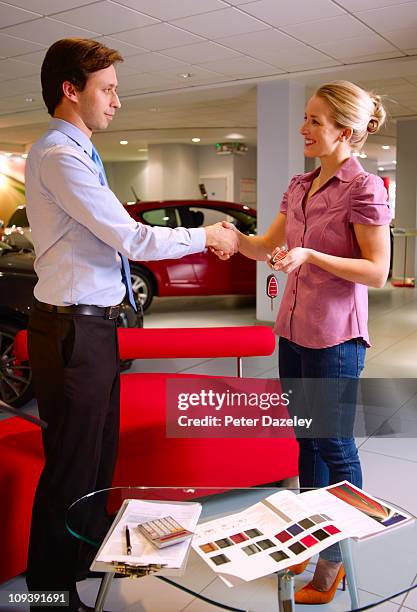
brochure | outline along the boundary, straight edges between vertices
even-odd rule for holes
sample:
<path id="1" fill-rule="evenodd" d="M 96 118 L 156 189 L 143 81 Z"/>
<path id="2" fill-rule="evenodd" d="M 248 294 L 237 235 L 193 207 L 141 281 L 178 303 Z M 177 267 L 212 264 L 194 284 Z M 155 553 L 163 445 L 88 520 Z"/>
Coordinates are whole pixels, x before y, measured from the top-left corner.
<path id="1" fill-rule="evenodd" d="M 383 532 L 414 519 L 410 515 L 399 511 L 347 482 L 343 481 L 324 489 L 312 490 L 298 495 L 289 491 L 282 491 L 274 494 L 238 513 L 197 525 L 192 543 L 194 550 L 227 585 L 231 586 L 276 572 L 303 561 L 331 545 L 348 537 L 360 539 Z"/>

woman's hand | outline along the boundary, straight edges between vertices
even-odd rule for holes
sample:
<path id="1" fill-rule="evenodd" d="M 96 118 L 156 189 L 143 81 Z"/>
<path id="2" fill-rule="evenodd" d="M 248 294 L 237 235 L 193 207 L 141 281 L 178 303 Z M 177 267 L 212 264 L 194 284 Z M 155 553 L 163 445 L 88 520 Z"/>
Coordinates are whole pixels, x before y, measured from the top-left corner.
<path id="1" fill-rule="evenodd" d="M 225 261 L 229 259 L 230 259 L 231 255 L 224 252 L 225 251 L 218 250 L 212 247 L 209 247 L 211 252 L 216 255 L 219 259 Z M 224 228 L 232 230 L 239 236 L 240 233 L 233 224 L 226 221 L 222 221 L 221 223 Z"/>
<path id="2" fill-rule="evenodd" d="M 311 249 L 300 247 L 296 247 L 287 252 L 286 251 L 285 247 L 277 247 L 272 253 L 271 255 L 267 255 L 267 262 L 270 268 L 276 271 L 281 271 L 289 274 L 305 263 L 308 263 L 311 255 Z M 276 263 L 271 263 L 273 259 Z M 286 252 L 285 256 L 282 255 Z M 280 258 L 280 255 L 284 257 Z"/>

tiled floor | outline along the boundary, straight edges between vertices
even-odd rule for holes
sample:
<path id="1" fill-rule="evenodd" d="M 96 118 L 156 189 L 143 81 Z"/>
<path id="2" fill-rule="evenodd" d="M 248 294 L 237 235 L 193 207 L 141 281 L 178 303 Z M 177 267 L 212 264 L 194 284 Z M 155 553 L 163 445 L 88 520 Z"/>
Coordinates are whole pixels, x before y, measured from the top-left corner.
<path id="1" fill-rule="evenodd" d="M 381 395 L 381 406 L 367 410 L 366 415 L 360 407 L 357 419 L 363 421 L 365 434 L 357 439 L 364 475 L 364 488 L 372 494 L 392 501 L 417 515 L 417 496 L 416 492 L 417 472 L 417 395 L 414 389 L 414 380 L 387 387 L 386 380 L 374 382 Z M 417 291 L 413 289 L 393 289 L 388 285 L 384 290 L 370 290 L 370 330 L 373 347 L 368 350 L 364 376 L 371 378 L 404 378 L 417 379 Z M 196 298 L 188 300 L 174 298 L 155 301 L 145 318 L 146 327 L 179 327 L 251 325 L 255 323 L 255 304 L 253 298 Z M 208 612 L 216 608 L 153 578 L 145 578 L 139 582 L 128 580 L 115 580 L 107 605 L 108 609 L 120 612 Z M 271 612 L 277 610 L 275 577 L 267 578 L 254 584 L 250 583 L 239 589 L 227 589 L 216 580 L 208 569 L 193 566 L 193 587 L 207 596 L 220 600 L 226 590 L 230 603 L 234 600 L 237 607 L 264 612 Z M 135 361 L 133 368 L 137 371 L 174 371 L 231 375 L 235 374 L 235 360 L 191 360 L 154 360 L 150 362 Z M 276 376 L 277 358 L 275 354 L 268 358 L 245 359 L 243 375 L 257 377 Z M 417 610 L 417 590 L 378 606 L 378 610 L 386 612 Z M 369 591 L 361 590 L 361 602 L 373 601 L 378 590 L 378 580 L 373 577 L 374 560 L 369 561 Z M 86 603 L 92 605 L 98 583 L 95 579 L 79 583 L 79 591 Z M 339 611 L 348 609 L 349 601 L 346 593 L 339 592 L 333 603 L 324 609 Z M 23 578 L 19 578 L 0 586 L 3 590 L 24 588 Z M 0 611 L 27 612 L 24 608 L 0 608 Z M 323 611 L 323 607 L 309 606 L 308 612 Z"/>

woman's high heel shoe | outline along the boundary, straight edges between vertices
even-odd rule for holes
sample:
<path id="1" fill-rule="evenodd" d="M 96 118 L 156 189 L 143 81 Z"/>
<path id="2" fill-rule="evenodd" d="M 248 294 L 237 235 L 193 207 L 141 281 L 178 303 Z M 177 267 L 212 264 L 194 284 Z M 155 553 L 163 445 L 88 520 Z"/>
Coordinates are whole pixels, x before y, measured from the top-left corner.
<path id="1" fill-rule="evenodd" d="M 310 558 L 304 561 L 304 562 L 293 565 L 287 568 L 287 570 L 291 571 L 293 574 L 298 575 L 303 573 L 306 569 L 310 561 Z"/>
<path id="2" fill-rule="evenodd" d="M 345 572 L 342 564 L 341 565 L 334 581 L 329 590 L 325 591 L 320 591 L 315 588 L 311 582 L 295 593 L 295 603 L 302 604 L 326 604 L 333 600 L 336 591 L 340 582 L 343 581 L 342 587 L 344 591 L 346 588 Z"/>

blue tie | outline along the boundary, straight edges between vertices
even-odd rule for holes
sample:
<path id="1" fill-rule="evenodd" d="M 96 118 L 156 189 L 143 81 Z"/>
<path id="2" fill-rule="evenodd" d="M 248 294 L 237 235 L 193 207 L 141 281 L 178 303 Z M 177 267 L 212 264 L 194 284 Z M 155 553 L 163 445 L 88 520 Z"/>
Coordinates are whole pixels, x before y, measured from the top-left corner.
<path id="1" fill-rule="evenodd" d="M 125 285 L 130 304 L 135 311 L 137 311 L 137 307 L 135 302 L 131 280 L 130 267 L 128 258 L 119 252 L 119 257 L 120 255 L 122 265 L 121 270 L 122 280 Z M 93 145 L 91 158 L 99 169 L 100 173 L 100 182 L 103 186 L 108 185 L 107 181 L 104 167 L 101 159 L 97 151 Z"/>

